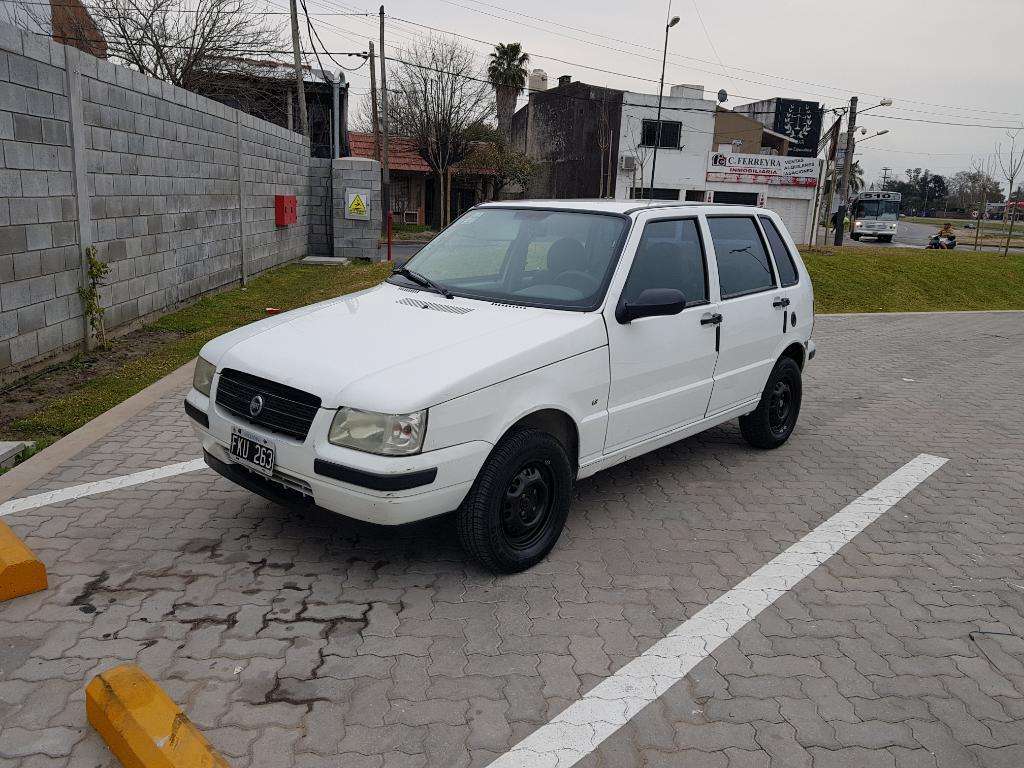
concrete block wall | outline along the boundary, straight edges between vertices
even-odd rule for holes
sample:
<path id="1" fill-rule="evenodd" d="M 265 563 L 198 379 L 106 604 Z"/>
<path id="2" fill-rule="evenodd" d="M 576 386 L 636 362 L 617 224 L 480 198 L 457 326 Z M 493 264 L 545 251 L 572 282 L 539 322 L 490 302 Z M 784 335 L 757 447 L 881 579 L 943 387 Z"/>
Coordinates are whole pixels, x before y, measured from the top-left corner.
<path id="1" fill-rule="evenodd" d="M 308 142 L 299 134 L 243 113 L 239 113 L 242 163 L 242 192 L 244 212 L 244 248 L 248 274 L 255 274 L 284 262 L 307 256 L 310 198 L 309 183 L 311 160 Z M 285 227 L 276 227 L 274 203 L 275 195 L 296 195 L 298 204 L 298 223 Z"/>
<path id="2" fill-rule="evenodd" d="M 6 381 L 61 352 L 80 348 L 86 331 L 78 289 L 83 283 L 83 250 L 92 243 L 112 270 L 101 294 L 108 331 L 151 317 L 217 288 L 230 285 L 278 264 L 307 255 L 334 255 L 333 220 L 340 219 L 333 193 L 335 178 L 375 190 L 371 205 L 378 218 L 372 239 L 364 222 L 351 222 L 344 255 L 373 256 L 379 227 L 379 165 L 372 173 L 360 163 L 340 171 L 327 159 L 310 158 L 308 141 L 296 133 L 6 24 L 0 26 L 0 381 Z M 293 193 L 298 199 L 298 223 L 284 228 L 275 225 L 274 196 Z"/>
<path id="3" fill-rule="evenodd" d="M 237 123 L 234 110 L 111 63 L 75 52 L 70 56 L 81 83 L 82 139 L 90 219 L 84 242 L 96 244 L 98 257 L 111 267 L 108 284 L 101 289 L 106 328 L 114 329 L 241 278 L 241 252 L 239 222 Z"/>
<path id="4" fill-rule="evenodd" d="M 386 250 L 378 247 L 381 225 L 381 181 L 380 164 L 374 159 L 350 157 L 333 159 L 333 256 L 344 258 L 365 258 L 380 260 L 386 258 Z M 354 220 L 344 218 L 347 198 L 346 191 L 351 188 L 369 190 L 370 220 Z"/>
<path id="5" fill-rule="evenodd" d="M 6 25 L 0 25 L 0 256 L 0 372 L 43 357 L 80 340 L 84 334 L 81 304 L 78 294 L 80 257 L 77 241 L 77 213 L 73 192 L 69 110 L 64 73 L 64 47 Z"/>
<path id="6" fill-rule="evenodd" d="M 333 249 L 333 227 L 332 214 L 333 210 L 332 189 L 332 160 L 327 158 L 311 158 L 309 177 L 308 226 L 308 243 L 311 255 L 318 257 L 331 257 Z"/>

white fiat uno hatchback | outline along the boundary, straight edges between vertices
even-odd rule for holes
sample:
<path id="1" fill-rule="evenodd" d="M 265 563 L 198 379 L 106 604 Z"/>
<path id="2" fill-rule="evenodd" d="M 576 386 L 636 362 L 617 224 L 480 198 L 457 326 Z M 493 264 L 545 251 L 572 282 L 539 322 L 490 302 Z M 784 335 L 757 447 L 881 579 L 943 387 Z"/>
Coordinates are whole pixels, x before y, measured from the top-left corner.
<path id="1" fill-rule="evenodd" d="M 184 408 L 195 422 L 208 465 L 235 483 L 280 503 L 316 505 L 361 520 L 394 525 L 455 511 L 461 543 L 482 565 L 496 572 L 518 572 L 540 561 L 555 545 L 566 520 L 576 480 L 737 417 L 745 440 L 757 448 L 778 448 L 792 435 L 801 407 L 801 370 L 814 355 L 812 285 L 794 243 L 776 213 L 754 207 L 574 200 L 484 204 L 467 212 L 379 286 L 255 322 L 215 339 L 203 347 Z"/>

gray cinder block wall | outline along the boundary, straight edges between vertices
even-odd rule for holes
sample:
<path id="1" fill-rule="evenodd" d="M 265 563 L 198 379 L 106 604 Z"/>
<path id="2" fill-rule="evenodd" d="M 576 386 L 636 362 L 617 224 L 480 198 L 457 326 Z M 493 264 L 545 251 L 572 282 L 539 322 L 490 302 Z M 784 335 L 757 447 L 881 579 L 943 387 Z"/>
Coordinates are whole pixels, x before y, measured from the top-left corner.
<path id="1" fill-rule="evenodd" d="M 77 289 L 83 284 L 83 251 L 91 244 L 112 270 L 101 292 L 108 332 L 159 314 L 217 288 L 235 284 L 277 264 L 308 255 L 328 256 L 334 253 L 332 160 L 310 157 L 308 141 L 297 133 L 6 24 L 0 26 L 0 381 L 10 380 L 41 362 L 81 346 L 86 329 Z M 297 195 L 298 223 L 287 227 L 275 226 L 274 197 L 279 194 Z M 375 210 L 379 211 L 379 172 Z"/>
<path id="2" fill-rule="evenodd" d="M 348 157 L 333 159 L 333 256 L 343 258 L 368 258 L 380 260 L 386 257 L 386 250 L 378 248 L 382 220 L 381 213 L 381 177 L 380 162 L 367 158 Z M 369 190 L 369 220 L 345 219 L 347 200 L 346 192 L 351 189 Z"/>

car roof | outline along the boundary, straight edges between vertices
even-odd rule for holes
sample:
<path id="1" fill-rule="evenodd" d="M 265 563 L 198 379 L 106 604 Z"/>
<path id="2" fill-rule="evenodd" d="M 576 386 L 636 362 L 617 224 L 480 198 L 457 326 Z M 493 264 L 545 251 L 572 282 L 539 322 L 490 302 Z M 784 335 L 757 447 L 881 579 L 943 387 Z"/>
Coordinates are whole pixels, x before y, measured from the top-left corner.
<path id="1" fill-rule="evenodd" d="M 568 200 L 546 199 L 513 200 L 482 203 L 477 208 L 529 208 L 618 214 L 627 215 L 649 210 L 668 211 L 675 209 L 690 213 L 701 212 L 719 212 L 730 210 L 740 213 L 749 213 L 754 211 L 768 212 L 768 209 L 751 206 L 720 204 L 700 202 L 593 199 L 574 199 Z"/>

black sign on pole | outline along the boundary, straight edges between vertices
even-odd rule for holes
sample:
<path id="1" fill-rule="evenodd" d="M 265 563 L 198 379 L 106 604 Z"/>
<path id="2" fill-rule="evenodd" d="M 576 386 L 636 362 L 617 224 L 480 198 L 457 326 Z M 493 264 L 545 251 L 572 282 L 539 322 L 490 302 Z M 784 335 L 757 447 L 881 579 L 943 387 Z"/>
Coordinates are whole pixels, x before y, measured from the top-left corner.
<path id="1" fill-rule="evenodd" d="M 812 157 L 817 156 L 822 125 L 822 111 L 818 104 L 814 102 L 782 98 L 776 98 L 775 103 L 774 131 L 790 138 L 789 156 Z"/>

